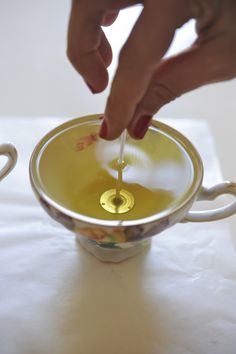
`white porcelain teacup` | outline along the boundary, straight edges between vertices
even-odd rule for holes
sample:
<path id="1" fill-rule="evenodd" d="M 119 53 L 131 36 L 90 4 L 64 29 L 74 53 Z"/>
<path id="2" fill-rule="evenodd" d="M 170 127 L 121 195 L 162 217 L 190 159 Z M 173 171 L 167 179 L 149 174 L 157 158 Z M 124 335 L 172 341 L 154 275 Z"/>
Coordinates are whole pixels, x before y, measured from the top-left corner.
<path id="1" fill-rule="evenodd" d="M 203 167 L 200 156 L 190 141 L 176 130 L 158 121 L 153 121 L 144 139 L 140 140 L 134 140 L 129 137 L 125 147 L 122 183 L 120 192 L 124 203 L 125 209 L 123 213 L 111 213 L 106 204 L 109 200 L 103 197 L 107 192 L 114 191 L 117 186 L 117 177 L 119 173 L 117 167 L 117 161 L 119 150 L 119 140 L 107 142 L 98 137 L 101 120 L 101 115 L 92 115 L 68 121 L 54 129 L 41 139 L 33 151 L 30 162 L 29 170 L 32 187 L 39 201 L 50 216 L 77 234 L 81 244 L 90 252 L 103 261 L 117 262 L 132 256 L 141 251 L 149 241 L 151 237 L 179 222 L 201 222 L 219 220 L 230 216 L 236 213 L 236 200 L 227 205 L 217 209 L 197 211 L 190 211 L 195 200 L 211 200 L 222 194 L 230 194 L 236 197 L 236 184 L 232 182 L 222 182 L 210 188 L 202 187 Z M 0 144 L 0 155 L 5 155 L 8 159 L 0 171 L 0 180 L 6 176 L 14 168 L 17 158 L 16 148 L 10 143 Z"/>
<path id="2" fill-rule="evenodd" d="M 203 167 L 201 159 L 197 151 L 188 139 L 172 128 L 158 121 L 153 121 L 144 139 L 137 141 L 129 138 L 125 147 L 124 160 L 128 163 L 123 172 L 123 183 L 122 188 L 130 192 L 134 200 L 134 206 L 123 214 L 113 214 L 108 212 L 101 201 L 103 193 L 115 188 L 117 177 L 116 160 L 119 149 L 119 141 L 106 142 L 98 138 L 98 133 L 101 122 L 100 115 L 92 115 L 69 121 L 57 127 L 43 137 L 32 153 L 30 164 L 30 178 L 33 189 L 39 201 L 50 216 L 77 234 L 83 246 L 101 260 L 117 262 L 134 255 L 140 251 L 151 237 L 179 222 L 201 222 L 218 220 L 236 214 L 236 201 L 218 209 L 198 211 L 189 211 L 195 200 L 211 200 L 222 194 L 229 194 L 236 195 L 236 184 L 231 182 L 224 182 L 216 185 L 209 189 L 202 186 L 203 172 Z"/>

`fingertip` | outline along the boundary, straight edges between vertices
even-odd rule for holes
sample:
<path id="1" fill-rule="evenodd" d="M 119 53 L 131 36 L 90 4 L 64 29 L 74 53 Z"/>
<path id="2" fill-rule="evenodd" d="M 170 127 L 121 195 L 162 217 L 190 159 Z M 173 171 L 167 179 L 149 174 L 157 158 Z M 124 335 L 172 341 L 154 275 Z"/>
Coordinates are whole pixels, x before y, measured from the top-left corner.
<path id="1" fill-rule="evenodd" d="M 92 88 L 94 87 L 86 81 L 85 81 L 88 87 L 93 94 L 97 94 L 98 93 L 96 89 Z"/>
<path id="2" fill-rule="evenodd" d="M 146 115 L 141 115 L 137 120 L 135 124 L 128 127 L 128 131 L 131 137 L 138 140 L 142 139 L 145 135 L 149 127 L 150 123 L 152 119 L 152 115 L 144 114 Z"/>
<path id="3" fill-rule="evenodd" d="M 107 133 L 107 123 L 105 119 L 106 118 L 104 118 L 101 125 L 99 133 L 100 138 L 105 139 L 106 141 Z"/>
<path id="4" fill-rule="evenodd" d="M 99 133 L 100 138 L 101 138 L 105 140 L 110 141 L 114 140 L 120 136 L 120 133 L 118 131 L 111 129 L 109 129 L 109 124 L 106 118 L 104 118 L 101 125 Z"/>

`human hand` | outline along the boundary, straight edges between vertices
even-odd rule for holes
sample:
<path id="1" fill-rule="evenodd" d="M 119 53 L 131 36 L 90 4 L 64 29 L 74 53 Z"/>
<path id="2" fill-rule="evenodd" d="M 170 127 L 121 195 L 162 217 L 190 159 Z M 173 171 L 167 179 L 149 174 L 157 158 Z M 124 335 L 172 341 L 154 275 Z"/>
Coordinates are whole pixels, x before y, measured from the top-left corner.
<path id="1" fill-rule="evenodd" d="M 126 127 L 132 137 L 139 139 L 144 136 L 148 128 L 151 118 L 162 106 L 178 97 L 184 93 L 206 84 L 231 79 L 236 76 L 236 0 L 147 0 L 143 1 L 129 0 L 73 0 L 68 33 L 68 57 L 76 69 L 83 77 L 93 92 L 101 92 L 107 86 L 108 80 L 107 68 L 110 64 L 112 59 L 112 50 L 101 27 L 103 25 L 111 25 L 117 17 L 119 10 L 140 2 L 144 5 L 143 10 L 132 30 L 131 34 L 120 52 L 118 67 L 112 85 L 105 111 L 105 115 L 99 136 L 109 140 L 117 138 Z M 196 18 L 197 39 L 191 47 L 175 56 L 167 59 L 162 59 L 171 44 L 176 29 L 180 27 L 191 18 Z"/>

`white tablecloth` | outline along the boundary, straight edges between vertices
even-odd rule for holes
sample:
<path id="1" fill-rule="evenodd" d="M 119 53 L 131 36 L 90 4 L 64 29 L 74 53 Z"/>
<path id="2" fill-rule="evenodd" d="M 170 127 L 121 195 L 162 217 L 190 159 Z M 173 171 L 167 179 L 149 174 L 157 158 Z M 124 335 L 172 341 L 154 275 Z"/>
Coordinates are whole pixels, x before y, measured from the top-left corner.
<path id="1" fill-rule="evenodd" d="M 151 248 L 139 255 L 120 264 L 110 264 L 102 263 L 81 248 L 73 234 L 49 218 L 36 201 L 29 183 L 28 172 L 28 164 L 31 152 L 38 140 L 50 129 L 61 123 L 64 119 L 40 118 L 25 119 L 19 118 L 1 118 L 0 123 L 0 142 L 11 141 L 16 145 L 19 155 L 17 166 L 11 174 L 0 183 L 0 354 L 7 354 L 160 354 L 236 354 L 236 255 L 227 221 L 193 224 L 179 224 L 153 238 Z M 205 122 L 189 120 L 168 120 L 167 122 L 181 131 L 193 142 L 201 154 L 205 168 L 204 185 L 212 185 L 222 180 L 209 128 Z"/>

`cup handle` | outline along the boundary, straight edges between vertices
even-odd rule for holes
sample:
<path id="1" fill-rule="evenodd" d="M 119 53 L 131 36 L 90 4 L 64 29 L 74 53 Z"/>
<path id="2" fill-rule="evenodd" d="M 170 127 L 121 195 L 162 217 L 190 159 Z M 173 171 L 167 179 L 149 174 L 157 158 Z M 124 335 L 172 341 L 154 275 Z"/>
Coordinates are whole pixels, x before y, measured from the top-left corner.
<path id="1" fill-rule="evenodd" d="M 0 180 L 1 180 L 9 174 L 14 167 L 16 163 L 17 159 L 17 152 L 14 146 L 10 143 L 2 143 L 4 144 L 0 144 L 0 155 L 5 155 L 8 159 L 6 163 L 0 171 Z"/>
<path id="2" fill-rule="evenodd" d="M 187 222 L 189 221 L 194 222 L 198 222 L 213 221 L 223 219 L 231 216 L 236 213 L 236 183 L 232 182 L 225 181 L 214 186 L 210 188 L 202 187 L 199 195 L 198 196 L 198 200 L 213 200 L 217 197 L 224 194 L 229 194 L 235 196 L 235 200 L 225 206 L 215 209 L 199 211 L 190 211 L 184 216 L 183 222 Z"/>

